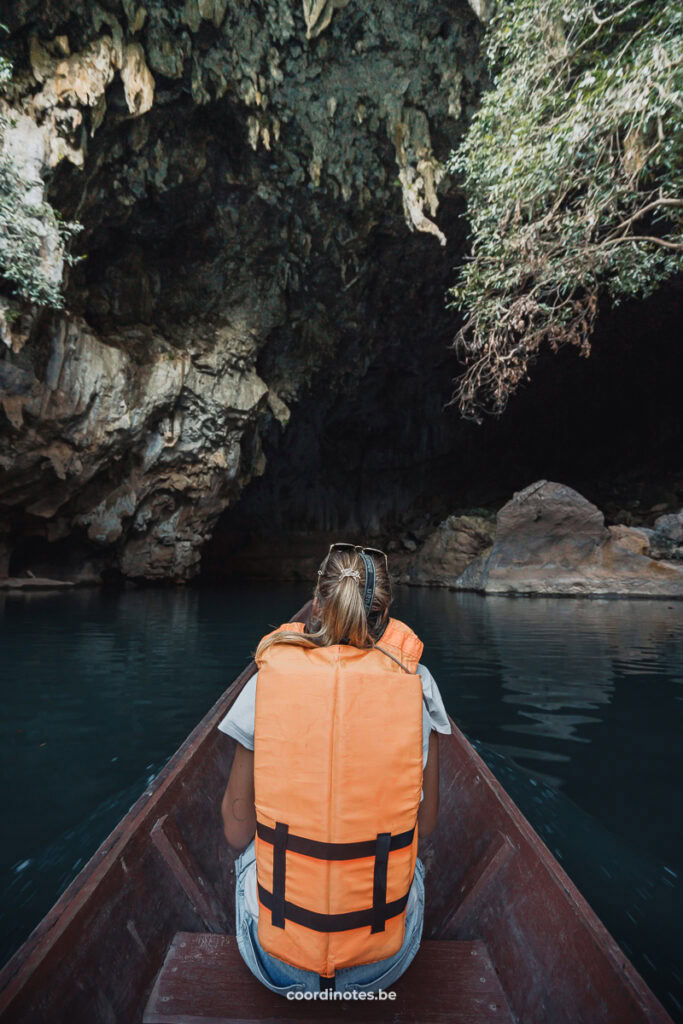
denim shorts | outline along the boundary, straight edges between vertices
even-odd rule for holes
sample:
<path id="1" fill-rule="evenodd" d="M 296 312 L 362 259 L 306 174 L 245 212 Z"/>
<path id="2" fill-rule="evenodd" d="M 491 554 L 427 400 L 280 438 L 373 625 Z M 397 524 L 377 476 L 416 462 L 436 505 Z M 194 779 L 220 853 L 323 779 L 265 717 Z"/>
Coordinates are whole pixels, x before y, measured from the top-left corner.
<path id="1" fill-rule="evenodd" d="M 258 918 L 251 913 L 245 904 L 245 880 L 249 867 L 255 860 L 254 840 L 236 860 L 236 939 L 243 959 L 256 978 L 272 991 L 286 997 L 288 992 L 320 992 L 321 980 L 319 974 L 292 966 L 266 952 L 260 945 L 257 935 Z M 422 933 L 424 910 L 424 868 L 421 860 L 417 857 L 414 877 L 407 905 L 405 935 L 401 949 L 391 957 L 368 964 L 338 969 L 333 984 L 337 991 L 356 991 L 375 992 L 385 990 L 405 972 L 418 950 Z"/>

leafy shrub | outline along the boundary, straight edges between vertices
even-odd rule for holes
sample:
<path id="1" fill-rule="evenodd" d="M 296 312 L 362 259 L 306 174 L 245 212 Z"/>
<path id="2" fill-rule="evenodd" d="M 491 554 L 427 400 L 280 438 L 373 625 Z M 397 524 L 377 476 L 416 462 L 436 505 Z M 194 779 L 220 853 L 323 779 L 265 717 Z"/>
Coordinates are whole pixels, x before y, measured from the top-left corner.
<path id="1" fill-rule="evenodd" d="M 451 156 L 450 171 L 463 176 L 473 248 L 448 299 L 449 306 L 465 312 L 465 322 L 455 342 L 467 366 L 453 397 L 465 416 L 480 419 L 483 412 L 500 413 L 542 346 L 575 345 L 587 356 L 600 292 L 617 304 L 624 297 L 645 297 L 681 268 L 683 257 L 682 206 L 683 133 L 681 128 L 683 8 L 666 0 L 508 0 L 502 3 L 488 30 L 488 54 L 493 80 L 460 148 Z"/>
<path id="2" fill-rule="evenodd" d="M 34 204 L 27 199 L 32 188 L 38 184 L 42 191 L 42 182 L 26 180 L 19 174 L 5 146 L 5 136 L 13 122 L 0 111 L 0 276 L 14 296 L 41 305 L 59 308 L 63 306 L 63 299 L 55 273 L 50 273 L 49 259 L 56 260 L 61 256 L 69 264 L 83 258 L 69 254 L 67 247 L 72 236 L 83 228 L 79 223 L 66 221 L 44 200 Z M 12 64 L 0 54 L 0 88 L 11 79 Z"/>

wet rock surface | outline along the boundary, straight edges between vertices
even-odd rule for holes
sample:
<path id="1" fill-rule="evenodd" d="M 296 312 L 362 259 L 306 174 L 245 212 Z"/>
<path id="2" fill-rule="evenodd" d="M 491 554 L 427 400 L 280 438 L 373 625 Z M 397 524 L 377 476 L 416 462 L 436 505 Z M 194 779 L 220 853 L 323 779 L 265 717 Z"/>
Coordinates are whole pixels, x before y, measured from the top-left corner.
<path id="1" fill-rule="evenodd" d="M 647 531 L 649 544 L 649 554 L 653 557 L 683 561 L 683 508 L 679 512 L 662 515 L 655 520 L 653 529 Z"/>
<path id="2" fill-rule="evenodd" d="M 29 386 L 22 393 L 3 396 L 3 408 L 11 426 L 0 444 L 0 463 L 3 469 L 0 490 L 7 519 L 26 517 L 24 531 L 53 543 L 78 532 L 91 555 L 82 561 L 98 563 L 97 553 L 115 548 L 124 574 L 152 578 L 189 578 L 197 568 L 200 547 L 224 506 L 238 494 L 244 479 L 259 469 L 258 435 L 254 434 L 246 468 L 243 447 L 249 438 L 249 426 L 267 405 L 267 387 L 257 375 L 224 365 L 225 355 L 193 360 L 191 354 L 171 349 L 152 331 L 130 331 L 104 344 L 81 318 L 57 318 L 33 351 L 20 351 Z M 46 369 L 39 379 L 32 359 L 41 354 Z M 96 564 L 76 572 L 97 578 Z M 145 361 L 136 360 L 136 347 L 145 347 Z"/>
<path id="3" fill-rule="evenodd" d="M 621 525 L 606 527 L 602 512 L 576 491 L 561 484 L 541 480 L 517 493 L 498 513 L 495 540 L 490 553 L 479 556 L 456 581 L 456 588 L 503 594 L 540 594 L 646 596 L 683 598 L 683 566 L 649 557 L 650 541 L 646 531 Z"/>
<path id="4" fill-rule="evenodd" d="M 453 515 L 444 520 L 426 539 L 412 557 L 394 553 L 391 559 L 393 569 L 401 582 L 416 585 L 428 585 L 452 587 L 469 564 L 491 547 L 495 533 L 495 520 L 477 515 Z"/>

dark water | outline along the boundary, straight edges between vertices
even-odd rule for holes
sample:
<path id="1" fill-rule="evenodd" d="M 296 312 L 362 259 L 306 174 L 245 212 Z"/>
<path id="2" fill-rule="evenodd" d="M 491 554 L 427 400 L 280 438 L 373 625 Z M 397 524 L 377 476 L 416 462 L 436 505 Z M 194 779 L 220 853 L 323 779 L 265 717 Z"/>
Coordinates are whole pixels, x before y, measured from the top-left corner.
<path id="1" fill-rule="evenodd" d="M 674 1018 L 683 1020 L 683 929 L 681 811 L 683 775 L 683 603 L 633 601 L 485 598 L 403 587 L 393 611 L 412 624 L 426 642 L 423 659 L 437 679 L 447 707 Z M 245 585 L 224 590 L 85 591 L 0 597 L 0 674 L 4 703 L 0 760 L 6 826 L 0 841 L 0 956 L 9 956 L 248 659 L 257 640 L 268 627 L 286 619 L 307 597 L 306 587 Z"/>

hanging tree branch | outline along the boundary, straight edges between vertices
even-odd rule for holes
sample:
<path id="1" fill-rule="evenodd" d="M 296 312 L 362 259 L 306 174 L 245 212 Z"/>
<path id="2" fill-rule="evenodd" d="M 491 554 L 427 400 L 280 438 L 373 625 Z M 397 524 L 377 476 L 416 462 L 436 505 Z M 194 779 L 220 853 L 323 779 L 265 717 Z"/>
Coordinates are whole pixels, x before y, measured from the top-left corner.
<path id="1" fill-rule="evenodd" d="M 466 366 L 452 398 L 465 416 L 479 419 L 485 412 L 500 413 L 544 345 L 555 351 L 569 343 L 588 356 L 601 293 L 616 303 L 627 297 L 645 297 L 683 266 L 683 131 L 681 127 L 683 16 L 666 0 L 600 0 L 589 6 L 578 0 L 506 0 L 489 26 L 488 49 L 494 84 L 482 103 L 459 150 L 451 157 L 450 170 L 462 178 L 471 226 L 472 252 L 449 295 L 449 305 L 463 312 L 466 318 L 453 343 Z"/>

